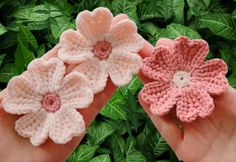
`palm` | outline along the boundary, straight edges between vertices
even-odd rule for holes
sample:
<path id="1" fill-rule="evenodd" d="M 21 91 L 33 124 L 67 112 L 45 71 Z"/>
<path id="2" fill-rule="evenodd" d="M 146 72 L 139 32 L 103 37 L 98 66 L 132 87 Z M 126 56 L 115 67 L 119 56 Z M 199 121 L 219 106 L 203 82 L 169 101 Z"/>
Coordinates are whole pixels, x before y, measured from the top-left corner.
<path id="1" fill-rule="evenodd" d="M 235 130 L 236 126 L 236 111 L 234 108 L 235 103 L 232 103 L 234 98 L 236 97 L 236 91 L 231 88 L 223 95 L 219 97 L 215 98 L 215 109 L 211 116 L 207 118 L 202 119 L 198 119 L 191 123 L 180 123 L 183 128 L 183 132 L 177 127 L 173 118 L 168 117 L 162 118 L 152 115 L 148 109 L 147 105 L 141 101 L 140 102 L 144 107 L 146 112 L 149 114 L 157 128 L 163 136 L 171 146 L 176 153 L 180 160 L 187 162 L 216 162 L 220 161 L 231 162 L 235 161 L 233 157 L 229 157 L 229 155 L 234 155 L 233 151 L 235 150 L 236 142 L 234 138 L 236 134 Z"/>
<path id="2" fill-rule="evenodd" d="M 38 162 L 43 161 L 45 162 L 50 161 L 65 161 L 70 154 L 73 150 L 79 143 L 83 137 L 76 137 L 70 142 L 64 145 L 60 145 L 56 144 L 51 141 L 46 141 L 46 143 L 39 147 L 36 147 L 31 144 L 28 139 L 25 139 L 18 135 L 14 129 L 14 125 L 19 116 L 10 115 L 5 113 L 1 107 L 0 110 L 0 133 L 1 131 L 0 140 L 0 156 L 2 159 L 6 159 L 6 161 L 17 161 L 21 158 L 21 161 L 34 161 Z M 114 85 L 109 81 L 105 90 L 101 93 L 95 95 L 95 99 L 93 103 L 86 109 L 80 110 L 80 112 L 83 116 L 87 127 L 94 118 L 99 111 L 109 99 L 112 95 L 116 89 Z"/>
<path id="3" fill-rule="evenodd" d="M 234 102 L 232 104 L 233 94 L 236 96 L 235 90 L 231 89 L 226 94 L 222 96 L 215 99 L 215 103 L 216 105 L 215 110 L 211 116 L 205 119 L 200 119 L 190 124 L 183 124 L 184 129 L 183 140 L 181 141 L 176 149 L 176 152 L 180 158 L 186 161 L 235 161 L 234 159 L 229 159 L 226 154 L 234 151 L 236 143 L 234 139 L 236 134 L 235 130 L 236 126 L 235 127 L 236 119 L 236 112 L 234 108 Z"/>

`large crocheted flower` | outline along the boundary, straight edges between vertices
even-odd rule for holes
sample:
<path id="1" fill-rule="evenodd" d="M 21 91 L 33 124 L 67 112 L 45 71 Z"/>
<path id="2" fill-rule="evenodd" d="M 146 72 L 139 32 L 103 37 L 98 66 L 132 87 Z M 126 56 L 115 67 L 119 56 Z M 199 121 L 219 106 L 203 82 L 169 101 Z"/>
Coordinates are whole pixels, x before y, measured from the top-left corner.
<path id="1" fill-rule="evenodd" d="M 133 74 L 138 73 L 141 66 L 141 57 L 136 53 L 143 48 L 143 42 L 141 38 L 137 33 L 137 28 L 134 22 L 125 17 L 125 19 L 120 16 L 113 17 L 112 13 L 108 9 L 100 7 L 96 9 L 92 12 L 86 11 L 81 12 L 76 19 L 77 27 L 77 31 L 72 30 L 68 30 L 63 33 L 60 38 L 60 44 L 61 48 L 58 53 L 58 57 L 65 62 L 69 64 L 79 64 L 75 69 L 88 77 L 91 86 L 95 94 L 103 90 L 106 84 L 108 76 L 109 75 L 114 84 L 120 86 L 128 83 L 131 79 Z"/>
<path id="2" fill-rule="evenodd" d="M 227 70 L 227 65 L 221 59 L 215 59 L 204 62 L 204 59 L 208 53 L 208 45 L 206 41 L 202 40 L 190 40 L 185 37 L 180 37 L 175 39 L 172 46 L 159 45 L 155 50 L 150 57 L 145 58 L 143 62 L 142 73 L 154 81 L 145 84 L 140 94 L 141 99 L 150 105 L 150 109 L 152 113 L 160 115 L 165 115 L 176 105 L 176 112 L 177 116 L 181 121 L 188 122 L 195 120 L 198 116 L 203 117 L 210 115 L 214 108 L 214 104 L 211 96 L 223 94 L 222 93 L 226 90 L 228 83 L 225 77 Z"/>
<path id="3" fill-rule="evenodd" d="M 56 143 L 61 144 L 67 143 L 72 137 L 81 135 L 85 130 L 85 124 L 82 115 L 75 109 L 86 108 L 93 100 L 93 91 L 88 87 L 86 78 L 77 72 L 73 72 L 65 76 L 65 67 L 63 62 L 56 58 L 54 58 L 47 61 L 40 59 L 36 59 L 28 66 L 28 70 L 21 75 L 13 78 L 9 83 L 7 87 L 7 92 L 3 100 L 3 107 L 6 112 L 14 114 L 26 114 L 16 121 L 15 128 L 19 135 L 29 138 L 33 145 L 37 146 L 45 142 L 48 136 Z"/>

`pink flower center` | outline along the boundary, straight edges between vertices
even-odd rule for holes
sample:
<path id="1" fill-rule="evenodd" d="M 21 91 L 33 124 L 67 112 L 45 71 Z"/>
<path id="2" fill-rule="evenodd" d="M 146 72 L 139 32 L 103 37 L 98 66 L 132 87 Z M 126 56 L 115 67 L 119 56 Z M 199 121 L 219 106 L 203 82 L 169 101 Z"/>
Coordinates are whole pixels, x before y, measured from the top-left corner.
<path id="1" fill-rule="evenodd" d="M 100 59 L 105 59 L 109 56 L 112 51 L 112 47 L 110 43 L 105 41 L 98 41 L 95 45 L 93 51 L 94 54 Z"/>
<path id="2" fill-rule="evenodd" d="M 58 95 L 53 93 L 48 93 L 50 94 L 45 95 L 43 99 L 43 102 L 42 103 L 44 108 L 49 112 L 56 112 L 60 107 L 61 103 L 60 99 Z"/>
<path id="3" fill-rule="evenodd" d="M 172 80 L 176 87 L 180 88 L 185 87 L 189 85 L 190 85 L 191 81 L 191 74 L 187 72 L 183 71 L 177 71 L 174 75 Z"/>

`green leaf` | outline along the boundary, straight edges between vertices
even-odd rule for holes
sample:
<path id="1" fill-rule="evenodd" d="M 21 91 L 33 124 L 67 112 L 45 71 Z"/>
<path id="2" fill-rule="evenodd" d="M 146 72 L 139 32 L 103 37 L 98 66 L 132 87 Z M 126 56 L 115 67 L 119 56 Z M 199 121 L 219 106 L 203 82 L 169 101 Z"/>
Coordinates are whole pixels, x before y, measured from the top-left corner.
<path id="1" fill-rule="evenodd" d="M 235 20 L 236 18 L 236 9 L 235 9 L 232 14 L 232 16 Z"/>
<path id="2" fill-rule="evenodd" d="M 157 40 L 163 37 L 165 37 L 165 29 L 162 29 L 158 27 L 154 24 L 150 22 L 145 22 L 147 23 L 142 23 L 139 30 L 145 34 L 143 35 L 147 35 L 148 39 L 148 40 L 151 44 L 155 45 Z"/>
<path id="3" fill-rule="evenodd" d="M 155 134 L 155 132 L 152 134 L 150 134 L 150 137 L 146 139 L 149 146 L 150 146 L 151 150 L 155 151 L 154 152 L 154 156 L 155 154 L 158 158 L 159 157 L 164 153 L 170 149 L 169 145 L 167 143 L 164 139 L 160 134 L 156 132 Z"/>
<path id="4" fill-rule="evenodd" d="M 30 62 L 35 59 L 35 58 L 32 52 L 27 49 L 21 41 L 19 41 L 15 54 L 15 65 L 17 69 L 19 75 L 20 74 L 21 74 Z"/>
<path id="5" fill-rule="evenodd" d="M 138 158 L 139 160 L 139 162 L 146 162 L 146 159 L 140 151 L 136 150 L 135 145 L 136 145 L 135 140 L 133 137 L 129 137 L 127 140 L 126 153 L 126 162 L 136 162 Z"/>
<path id="6" fill-rule="evenodd" d="M 70 22 L 70 18 L 63 16 L 64 17 L 59 17 L 52 19 L 51 20 L 50 28 L 53 36 L 56 39 L 58 39 L 63 31 L 68 30 L 66 29 L 74 28 L 74 27 Z"/>
<path id="7" fill-rule="evenodd" d="M 6 28 L 0 23 L 0 35 L 2 35 L 7 32 Z"/>
<path id="8" fill-rule="evenodd" d="M 177 23 L 182 23 L 183 25 L 184 21 L 184 7 L 185 3 L 184 0 L 173 0 L 173 7 L 172 7 L 175 17 Z"/>
<path id="9" fill-rule="evenodd" d="M 166 37 L 173 39 L 179 36 L 186 36 L 190 38 L 191 39 L 197 39 L 201 38 L 201 37 L 198 32 L 188 27 L 184 26 L 180 24 L 173 23 L 169 25 L 168 25 L 166 29 Z"/>
<path id="10" fill-rule="evenodd" d="M 209 9 L 208 9 L 211 2 L 211 0 L 187 0 L 188 5 L 190 9 L 189 10 L 190 18 L 193 15 L 198 16 L 203 15 L 209 13 Z"/>
<path id="11" fill-rule="evenodd" d="M 0 68 L 3 64 L 3 61 L 6 56 L 6 54 L 0 54 Z"/>
<path id="12" fill-rule="evenodd" d="M 90 144 L 95 145 L 100 144 L 109 136 L 115 131 L 115 128 L 113 127 L 109 124 L 105 122 L 96 123 L 96 121 L 94 124 L 89 127 L 88 132 L 88 139 Z"/>
<path id="13" fill-rule="evenodd" d="M 173 5 L 172 0 L 145 0 L 147 1 L 143 1 L 139 7 L 139 19 L 142 20 L 146 20 L 156 18 L 163 18 L 165 20 L 169 19 L 173 17 L 173 8 L 172 10 Z"/>
<path id="14" fill-rule="evenodd" d="M 0 49 L 6 49 L 13 46 L 13 45 L 17 44 L 17 35 L 14 31 L 14 33 L 12 32 L 7 32 L 7 33 L 3 35 L 5 36 L 1 39 L 0 44 Z"/>
<path id="15" fill-rule="evenodd" d="M 230 71 L 232 71 L 231 75 L 227 78 L 229 82 L 229 83 L 232 87 L 236 88 L 236 62 L 235 62 L 231 63 L 231 65 L 232 70 Z"/>
<path id="16" fill-rule="evenodd" d="M 111 162 L 110 156 L 107 154 L 103 154 L 105 155 L 100 155 L 93 158 L 94 159 L 89 160 L 89 162 Z"/>
<path id="17" fill-rule="evenodd" d="M 123 96 L 120 91 L 117 91 L 113 96 L 109 102 L 104 106 L 100 112 L 100 114 L 107 117 L 112 119 L 117 120 L 121 119 L 122 120 L 126 120 L 126 113 L 125 111 L 121 109 L 120 104 L 124 104 L 126 102 Z"/>
<path id="18" fill-rule="evenodd" d="M 99 146 L 92 146 L 85 144 L 81 144 L 83 145 L 79 145 L 78 151 L 74 152 L 68 159 L 69 162 L 88 162 L 94 155 L 98 147 Z"/>
<path id="19" fill-rule="evenodd" d="M 8 83 L 11 78 L 17 75 L 17 71 L 15 65 L 16 64 L 11 63 L 9 64 L 5 64 L 0 70 L 0 82 L 7 83 Z"/>
<path id="20" fill-rule="evenodd" d="M 134 76 L 128 85 L 120 87 L 119 89 L 122 94 L 122 95 L 126 96 L 128 95 L 128 91 L 129 91 L 134 95 L 137 91 L 142 85 L 142 81 L 136 76 Z"/>
<path id="21" fill-rule="evenodd" d="M 38 49 L 37 53 L 37 57 L 40 57 L 44 55 L 46 51 L 46 49 L 45 44 L 41 44 Z"/>
<path id="22" fill-rule="evenodd" d="M 122 13 L 127 14 L 131 20 L 132 20 L 137 24 L 139 24 L 139 21 L 136 10 L 137 10 L 135 3 L 131 1 L 127 0 L 113 0 L 112 3 L 112 10 L 115 15 Z"/>
<path id="23" fill-rule="evenodd" d="M 26 28 L 22 26 L 19 27 L 19 32 L 17 38 L 17 40 L 22 42 L 23 43 L 25 47 L 29 48 L 28 44 L 36 51 L 38 48 L 38 44 L 36 39 L 34 35 Z"/>
<path id="24" fill-rule="evenodd" d="M 236 26 L 235 22 L 230 15 L 226 14 L 207 14 L 209 15 L 205 15 L 198 18 L 198 22 L 199 22 L 201 28 L 207 28 L 214 34 L 230 40 L 236 40 Z"/>
<path id="25" fill-rule="evenodd" d="M 12 15 L 17 19 L 19 19 L 25 22 L 41 22 L 53 17 L 57 17 L 62 15 L 62 13 L 56 8 L 52 5 L 49 6 L 49 8 L 45 5 L 41 4 L 43 5 L 31 6 L 25 6 L 16 10 L 16 12 Z"/>

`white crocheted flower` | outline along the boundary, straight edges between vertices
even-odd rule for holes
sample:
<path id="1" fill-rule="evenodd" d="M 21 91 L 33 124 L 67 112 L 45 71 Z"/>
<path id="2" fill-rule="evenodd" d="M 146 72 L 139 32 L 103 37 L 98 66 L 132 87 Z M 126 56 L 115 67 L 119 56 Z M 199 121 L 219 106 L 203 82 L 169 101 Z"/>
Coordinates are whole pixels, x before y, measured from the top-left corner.
<path id="1" fill-rule="evenodd" d="M 30 63 L 26 72 L 19 76 L 13 78 L 8 85 L 6 94 L 3 100 L 3 106 L 6 112 L 14 114 L 26 114 L 16 121 L 15 128 L 19 135 L 29 138 L 33 145 L 37 146 L 45 142 L 48 137 L 52 139 L 55 143 L 62 144 L 66 143 L 71 140 L 72 137 L 81 135 L 85 130 L 85 125 L 82 115 L 75 109 L 86 108 L 93 100 L 93 92 L 87 85 L 87 79 L 81 74 L 77 72 L 73 72 L 65 76 L 65 67 L 62 61 L 56 58 L 46 61 L 42 59 L 37 59 Z"/>
<path id="2" fill-rule="evenodd" d="M 61 48 L 58 53 L 58 57 L 68 64 L 80 64 L 74 69 L 86 75 L 95 94 L 102 91 L 106 85 L 108 74 L 115 85 L 119 86 L 127 84 L 131 79 L 133 74 L 137 74 L 141 66 L 141 57 L 136 53 L 143 48 L 143 42 L 141 38 L 137 33 L 137 28 L 134 22 L 133 22 L 127 18 L 121 19 L 119 15 L 113 18 L 112 13 L 108 9 L 100 7 L 96 9 L 92 12 L 86 11 L 81 12 L 76 19 L 77 27 L 77 31 L 71 30 L 67 30 L 61 35 L 60 42 Z"/>

